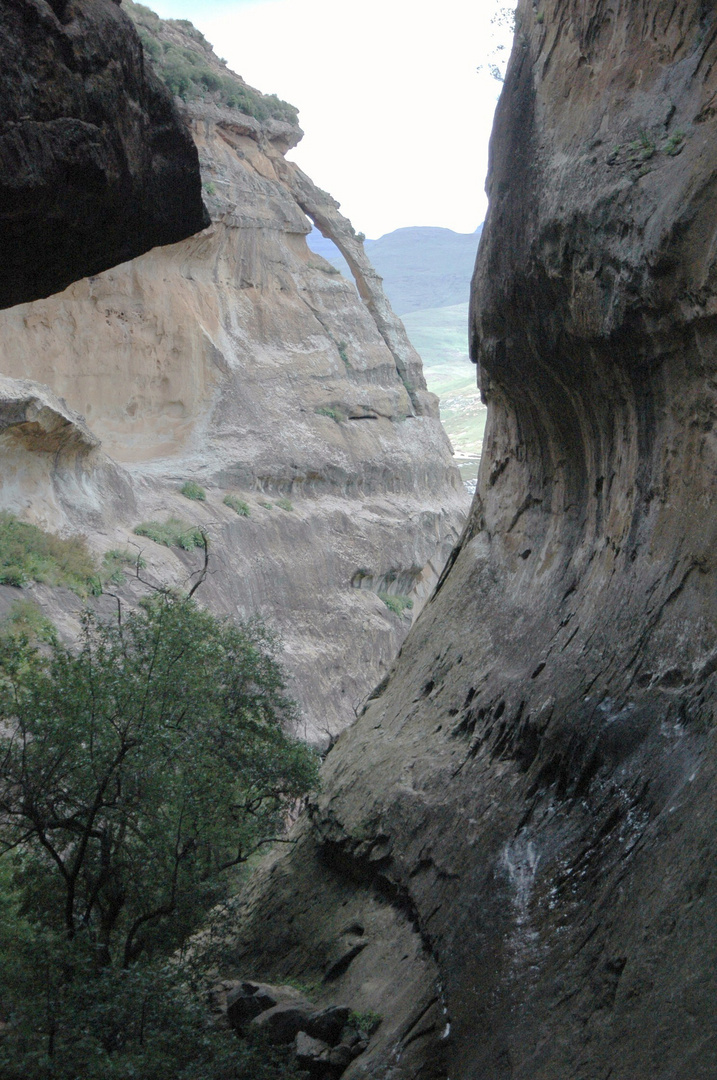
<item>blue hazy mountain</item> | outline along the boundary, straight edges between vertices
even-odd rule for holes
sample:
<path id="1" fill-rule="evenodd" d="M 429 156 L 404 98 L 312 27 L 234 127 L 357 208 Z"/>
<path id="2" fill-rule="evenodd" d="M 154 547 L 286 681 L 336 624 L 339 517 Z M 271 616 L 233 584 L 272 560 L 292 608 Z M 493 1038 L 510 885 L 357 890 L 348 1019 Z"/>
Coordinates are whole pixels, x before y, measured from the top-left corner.
<path id="1" fill-rule="evenodd" d="M 409 227 L 398 229 L 375 240 L 365 240 L 365 247 L 372 264 L 383 279 L 385 291 L 396 313 L 400 315 L 415 311 L 463 304 L 468 301 L 471 278 L 482 226 L 473 233 L 463 234 L 441 227 Z M 345 276 L 351 279 L 350 271 L 335 246 L 314 229 L 307 239 L 311 249 L 337 266 Z"/>

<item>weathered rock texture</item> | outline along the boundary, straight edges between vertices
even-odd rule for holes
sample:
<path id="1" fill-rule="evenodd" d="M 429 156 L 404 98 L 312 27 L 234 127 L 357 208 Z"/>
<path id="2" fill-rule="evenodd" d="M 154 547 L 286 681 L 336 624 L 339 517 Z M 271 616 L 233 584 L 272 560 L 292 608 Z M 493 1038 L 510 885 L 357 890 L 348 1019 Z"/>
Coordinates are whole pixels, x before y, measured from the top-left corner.
<path id="1" fill-rule="evenodd" d="M 531 3 L 521 0 L 515 45 L 493 135 L 489 214 L 473 285 L 473 346 L 489 408 L 488 435 L 471 519 L 442 585 L 415 625 L 383 690 L 327 757 L 323 792 L 298 828 L 296 849 L 274 858 L 251 887 L 237 946 L 237 966 L 257 974 L 325 974 L 349 918 L 370 930 L 370 940 L 334 988 L 386 1014 L 373 1046 L 345 1076 L 468 1080 L 690 1080 L 717 1076 L 716 798 L 714 709 L 717 673 L 716 592 L 716 376 L 717 24 L 713 6 L 693 0 L 615 0 L 610 4 L 543 0 L 538 19 Z M 410 1005 L 386 982 L 413 989 Z M 421 1018 L 420 987 L 435 1006 Z M 396 949 L 402 932 L 417 944 Z M 281 927 L 269 944 L 261 931 Z M 440 1021 L 441 993 L 450 1027 Z"/>
<path id="2" fill-rule="evenodd" d="M 110 494 L 103 479 L 104 518 L 87 522 L 84 503 L 58 502 L 54 458 L 44 457 L 50 480 L 46 500 L 0 475 L 0 505 L 51 528 L 90 530 L 90 542 L 101 549 L 139 541 L 130 530 L 141 521 L 173 515 L 208 527 L 213 543 L 213 571 L 200 594 L 214 610 L 246 616 L 258 609 L 283 635 L 293 692 L 303 706 L 308 736 L 322 741 L 355 717 L 354 709 L 381 679 L 410 626 L 410 612 L 396 616 L 377 595 L 380 591 L 412 597 L 416 613 L 432 589 L 464 523 L 468 502 L 438 417 L 437 399 L 426 391 L 420 361 L 392 311 L 351 227 L 334 202 L 283 156 L 302 134 L 294 124 L 270 118 L 263 121 L 211 102 L 191 102 L 184 111 L 200 153 L 212 225 L 199 235 L 73 285 L 61 295 L 0 313 L 0 370 L 9 377 L 50 384 L 102 444 L 102 451 L 121 465 Z M 360 292 L 306 246 L 307 210 L 354 260 Z M 144 541 L 143 554 L 157 578 L 181 583 L 198 567 L 198 558 Z M 189 502 L 178 490 L 189 477 L 207 487 L 206 503 Z M 240 517 L 222 501 L 229 492 L 247 502 L 252 516 Z M 124 502 L 122 485 L 131 485 L 132 500 Z"/>
<path id="3" fill-rule="evenodd" d="M 177 242 L 209 223 L 202 203 L 197 153 L 166 89 L 145 66 L 139 39 L 133 25 L 114 0 L 3 0 L 0 10 L 0 245 L 3 255 L 0 270 L 0 308 L 60 291 L 77 278 L 98 272 L 159 245 Z"/>

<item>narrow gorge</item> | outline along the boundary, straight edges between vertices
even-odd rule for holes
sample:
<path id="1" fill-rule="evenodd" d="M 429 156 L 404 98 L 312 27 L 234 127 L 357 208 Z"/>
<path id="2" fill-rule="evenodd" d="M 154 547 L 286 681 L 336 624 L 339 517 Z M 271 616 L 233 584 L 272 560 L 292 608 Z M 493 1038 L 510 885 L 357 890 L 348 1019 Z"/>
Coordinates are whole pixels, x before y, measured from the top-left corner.
<path id="1" fill-rule="evenodd" d="M 717 977 L 715 807 L 717 360 L 717 14 L 706 0 L 518 0 L 514 46 L 495 119 L 488 184 L 490 204 L 473 279 L 470 322 L 472 356 L 489 413 L 477 489 L 470 509 L 420 366 L 347 219 L 285 155 L 300 136 L 292 109 L 230 77 L 198 33 L 131 5 L 148 54 L 188 49 L 227 93 L 180 106 L 199 154 L 211 226 L 99 273 L 91 251 L 66 292 L 0 311 L 1 509 L 67 535 L 83 532 L 96 552 L 139 544 L 150 579 L 186 587 L 201 566 L 200 554 L 139 539 L 136 525 L 169 515 L 210 535 L 212 561 L 200 595 L 212 611 L 243 616 L 256 609 L 281 630 L 307 737 L 327 748 L 320 785 L 286 837 L 256 866 L 232 908 L 215 1007 L 264 1017 L 306 993 L 317 1011 L 304 1021 L 321 1033 L 351 1009 L 365 1022 L 360 1054 L 316 1075 L 364 1080 L 713 1080 L 717 1073 Z M 86 8 L 114 21 L 111 0 L 13 0 L 13 9 L 38 9 L 55 31 Z M 39 584 L 31 592 L 69 638 L 78 627 L 75 594 Z M 311 222 L 339 247 L 354 276 L 355 287 L 305 245 Z M 119 592 L 130 606 L 145 586 L 130 578 Z M 2 585 L 0 613 L 7 611 L 19 590 Z M 195 198 L 187 234 L 205 224 Z"/>

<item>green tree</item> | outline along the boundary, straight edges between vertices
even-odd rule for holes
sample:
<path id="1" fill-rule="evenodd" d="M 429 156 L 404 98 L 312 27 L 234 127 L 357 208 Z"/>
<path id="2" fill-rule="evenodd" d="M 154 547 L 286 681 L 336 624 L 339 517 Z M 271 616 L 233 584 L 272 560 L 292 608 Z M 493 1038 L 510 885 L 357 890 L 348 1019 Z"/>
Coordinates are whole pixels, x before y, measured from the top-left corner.
<path id="1" fill-rule="evenodd" d="M 55 640 L 36 646 L 25 636 L 0 638 L 0 865 L 12 865 L 11 887 L 28 955 L 23 970 L 27 978 L 34 949 L 47 967 L 43 1003 L 17 980 L 19 1015 L 44 1034 L 43 1054 L 58 1057 L 58 1016 L 84 1015 L 83 1031 L 102 1058 L 114 1053 L 134 1028 L 126 1019 L 120 1024 L 121 1036 L 107 1036 L 99 1018 L 88 1026 L 89 1006 L 77 1004 L 88 994 L 96 1004 L 108 996 L 115 1027 L 121 1000 L 139 1002 L 166 962 L 202 924 L 211 908 L 226 894 L 232 870 L 282 833 L 287 808 L 316 782 L 316 756 L 289 734 L 295 708 L 286 696 L 274 637 L 257 622 L 240 625 L 218 620 L 189 599 L 161 593 L 123 621 L 108 626 L 86 613 L 79 645 L 73 650 Z M 77 1075 L 91 1075 L 88 1052 L 78 1051 L 77 1029 L 70 1042 L 86 1065 L 72 1065 Z M 65 1023 L 65 1058 L 73 1024 Z M 146 1042 L 142 1019 L 134 1042 Z M 154 1001 L 178 995 L 177 985 Z M 64 1076 L 57 1065 L 47 1076 Z M 145 1063 L 143 1076 L 155 1075 Z"/>

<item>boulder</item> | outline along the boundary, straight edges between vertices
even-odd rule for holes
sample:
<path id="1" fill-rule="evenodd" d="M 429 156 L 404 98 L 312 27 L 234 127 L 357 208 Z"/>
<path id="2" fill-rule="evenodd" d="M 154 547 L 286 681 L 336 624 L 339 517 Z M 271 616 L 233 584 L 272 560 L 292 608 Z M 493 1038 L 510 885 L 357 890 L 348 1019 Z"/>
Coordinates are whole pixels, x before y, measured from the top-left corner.
<path id="1" fill-rule="evenodd" d="M 269 1042 L 276 1044 L 289 1044 L 299 1032 L 305 1030 L 308 1021 L 311 1014 L 312 1009 L 295 1004 L 279 1004 L 261 1013 L 251 1021 L 251 1027 L 262 1032 Z"/>
<path id="2" fill-rule="evenodd" d="M 273 989 L 262 984 L 254 984 L 245 982 L 233 988 L 227 996 L 226 1003 L 227 1018 L 234 1027 L 243 1027 L 260 1014 L 274 1007 L 279 1001 L 279 995 L 272 993 Z"/>
<path id="3" fill-rule="evenodd" d="M 226 1011 L 228 1020 L 237 1029 L 242 1028 L 256 1018 L 277 1006 L 290 1006 L 300 1008 L 307 1016 L 315 1011 L 314 1005 L 296 989 L 287 985 L 277 985 L 245 981 L 234 984 L 226 999 Z"/>
<path id="4" fill-rule="evenodd" d="M 314 1066 L 319 1060 L 326 1061 L 329 1053 L 332 1052 L 328 1044 L 321 1040 L 312 1037 L 301 1030 L 296 1036 L 295 1049 L 295 1054 L 299 1064 L 308 1067 Z"/>
<path id="5" fill-rule="evenodd" d="M 314 1013 L 309 1017 L 305 1030 L 314 1038 L 323 1040 L 331 1046 L 335 1046 L 339 1042 L 343 1030 L 348 1020 L 350 1009 L 346 1006 L 332 1006 Z"/>
<path id="6" fill-rule="evenodd" d="M 354 1056 L 351 1049 L 343 1043 L 333 1048 L 327 1053 L 327 1063 L 337 1072 L 342 1072 L 350 1063 Z"/>

